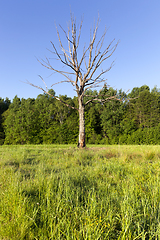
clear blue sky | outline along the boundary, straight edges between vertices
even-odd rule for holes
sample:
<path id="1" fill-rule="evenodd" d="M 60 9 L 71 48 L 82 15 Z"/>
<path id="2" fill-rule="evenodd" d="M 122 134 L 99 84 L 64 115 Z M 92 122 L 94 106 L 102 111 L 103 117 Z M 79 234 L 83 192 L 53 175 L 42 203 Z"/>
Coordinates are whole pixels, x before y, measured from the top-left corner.
<path id="1" fill-rule="evenodd" d="M 106 76 L 109 85 L 117 89 L 122 89 L 126 91 L 135 87 L 139 87 L 145 84 L 152 88 L 156 85 L 160 88 L 160 0 L 101 0 L 97 1 L 89 0 L 83 0 L 79 1 L 73 0 L 5 0 L 0 0 L 0 97 L 13 99 L 16 94 L 21 98 L 27 98 L 31 97 L 35 98 L 42 92 L 24 83 L 27 80 L 35 84 L 43 86 L 43 84 L 38 76 L 41 75 L 46 82 L 49 88 L 56 80 L 64 80 L 56 74 L 50 76 L 51 72 L 43 67 L 37 62 L 36 58 L 44 58 L 51 55 L 46 48 L 53 49 L 49 41 L 53 41 L 57 47 L 58 43 L 55 26 L 55 22 L 62 25 L 64 29 L 67 29 L 67 24 L 70 19 L 70 9 L 77 18 L 77 23 L 81 22 L 81 16 L 84 16 L 81 41 L 81 45 L 88 41 L 90 36 L 90 29 L 99 13 L 101 21 L 97 37 L 101 36 L 106 26 L 108 30 L 104 44 L 105 47 L 113 38 L 121 41 L 111 60 L 116 60 L 115 65 Z M 67 84 L 61 84 L 54 87 L 56 95 L 63 94 L 73 97 L 75 93 L 72 88 Z M 109 62 L 106 61 L 106 67 L 109 67 Z M 56 60 L 53 65 L 58 67 Z"/>

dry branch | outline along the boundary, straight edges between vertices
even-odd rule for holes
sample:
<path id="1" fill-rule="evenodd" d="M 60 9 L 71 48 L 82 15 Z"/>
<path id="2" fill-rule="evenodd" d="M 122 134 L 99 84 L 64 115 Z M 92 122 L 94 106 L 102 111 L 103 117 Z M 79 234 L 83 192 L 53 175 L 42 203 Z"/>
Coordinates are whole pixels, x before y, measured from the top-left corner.
<path id="1" fill-rule="evenodd" d="M 58 97 L 53 95 L 48 92 L 48 89 L 46 90 L 39 86 L 35 85 L 34 84 L 29 82 L 28 80 L 26 83 L 36 88 L 41 90 L 45 93 L 59 101 L 64 104 L 68 107 L 79 111 L 80 110 L 68 104 L 62 100 Z M 42 80 L 44 82 L 43 78 L 41 77 L 40 77 Z"/>

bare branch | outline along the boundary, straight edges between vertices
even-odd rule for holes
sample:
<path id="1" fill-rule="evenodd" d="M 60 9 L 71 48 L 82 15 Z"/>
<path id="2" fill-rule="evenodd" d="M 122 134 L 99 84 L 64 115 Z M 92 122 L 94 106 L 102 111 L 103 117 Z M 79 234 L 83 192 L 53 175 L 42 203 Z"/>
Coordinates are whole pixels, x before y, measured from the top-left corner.
<path id="1" fill-rule="evenodd" d="M 51 70 L 53 70 L 53 71 L 58 73 L 62 75 L 67 79 L 69 80 L 66 82 L 70 82 L 74 87 L 75 85 L 75 81 L 71 80 L 69 76 L 67 76 L 67 74 L 71 75 L 75 75 L 75 73 L 71 73 L 63 71 L 58 70 L 54 68 L 50 65 L 49 61 L 46 57 L 47 62 L 43 61 L 45 64 L 42 63 L 42 62 L 38 60 L 41 64 L 43 66 Z"/>
<path id="2" fill-rule="evenodd" d="M 68 107 L 76 110 L 78 111 L 80 110 L 68 104 L 62 100 L 58 97 L 55 96 L 51 94 L 47 91 L 45 90 L 41 87 L 33 84 L 28 81 L 26 83 L 36 88 L 41 90 L 45 93 L 49 95 L 59 101 L 66 105 Z M 43 82 L 45 81 L 43 80 L 42 80 Z"/>
<path id="3" fill-rule="evenodd" d="M 91 42 L 90 46 L 89 57 L 88 68 L 89 70 L 91 66 L 92 56 L 93 46 L 96 38 L 96 34 L 98 29 L 98 22 L 97 20 L 97 24 L 95 29 L 94 30 L 92 42 Z"/>
<path id="4" fill-rule="evenodd" d="M 78 49 L 80 37 L 81 35 L 81 31 L 83 22 L 83 18 L 81 21 L 81 23 L 79 29 L 79 33 L 77 42 L 77 46 L 76 46 Z"/>
<path id="5" fill-rule="evenodd" d="M 42 77 L 39 75 L 38 75 L 41 79 L 46 87 L 46 91 L 48 92 L 48 89 L 46 84 Z"/>
<path id="6" fill-rule="evenodd" d="M 62 83 L 71 83 L 71 81 L 67 80 L 69 81 L 65 80 L 63 81 L 57 82 L 51 85 L 52 88 L 55 84 L 56 85 Z M 74 85 L 73 84 L 73 86 L 74 86 Z"/>
<path id="7" fill-rule="evenodd" d="M 111 96 L 104 99 L 95 98 L 93 99 L 88 100 L 85 104 L 85 106 L 89 103 L 95 101 L 97 101 L 103 103 L 108 101 L 109 100 L 113 100 L 111 99 L 115 100 L 122 101 L 121 99 L 117 98 L 117 95 L 113 96 Z"/>
<path id="8" fill-rule="evenodd" d="M 51 42 L 52 45 L 54 49 L 56 54 L 61 62 L 65 65 L 69 67 L 74 71 L 75 71 L 75 70 L 72 63 L 69 59 L 69 57 L 65 51 L 63 55 L 64 56 L 64 60 L 62 59 L 60 54 L 58 52 L 54 44 Z M 63 52 L 63 49 L 62 50 Z"/>
<path id="9" fill-rule="evenodd" d="M 86 87 L 87 86 L 96 84 L 97 82 L 100 83 L 107 81 L 103 79 L 100 79 L 102 75 L 103 75 L 107 72 L 112 68 L 114 62 L 113 61 L 109 68 L 104 71 L 102 69 L 102 72 L 95 78 L 93 82 L 92 83 L 90 79 L 87 81 L 85 81 L 90 83 L 86 83 L 85 86 Z"/>
<path id="10" fill-rule="evenodd" d="M 90 68 L 84 78 L 85 78 L 84 80 L 84 84 L 90 81 L 91 78 L 93 78 L 93 76 L 98 68 L 99 68 L 102 63 L 102 62 L 111 57 L 113 53 L 117 47 L 118 43 L 110 50 L 110 47 L 114 40 L 109 44 L 109 45 L 103 52 L 100 56 L 99 56 L 100 52 L 98 52 L 94 59 L 93 58 L 92 64 Z M 102 75 L 107 72 L 111 69 L 114 62 L 113 61 L 111 65 L 107 70 L 103 71 L 102 72 L 99 77 L 97 77 L 94 82 L 96 82 L 98 78 Z M 98 56 L 100 57 L 99 58 L 92 72 L 91 71 Z M 112 49 L 112 52 L 108 55 L 107 55 L 109 51 L 111 51 Z M 89 75 L 90 73 L 90 77 Z"/>

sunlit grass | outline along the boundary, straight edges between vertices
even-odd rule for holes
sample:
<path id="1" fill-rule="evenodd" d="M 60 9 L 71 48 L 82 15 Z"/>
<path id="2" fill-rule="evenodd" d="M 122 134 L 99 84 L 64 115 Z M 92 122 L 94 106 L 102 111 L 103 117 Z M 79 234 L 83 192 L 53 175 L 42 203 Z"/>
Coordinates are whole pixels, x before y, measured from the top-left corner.
<path id="1" fill-rule="evenodd" d="M 78 149 L 73 145 L 31 145 L 27 146 L 0 146 L 0 239 L 43 239 L 75 239 L 79 240 L 118 239 L 160 239 L 160 146 L 96 146 L 91 145 L 82 150 Z"/>

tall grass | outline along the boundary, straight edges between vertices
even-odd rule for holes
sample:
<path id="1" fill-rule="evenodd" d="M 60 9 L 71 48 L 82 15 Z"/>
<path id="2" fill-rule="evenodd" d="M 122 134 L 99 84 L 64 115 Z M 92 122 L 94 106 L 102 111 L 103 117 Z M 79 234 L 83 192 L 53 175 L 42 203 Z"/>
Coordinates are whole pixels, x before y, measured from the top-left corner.
<path id="1" fill-rule="evenodd" d="M 0 147 L 0 239 L 6 240 L 33 239 L 37 240 L 58 239 L 96 240 L 105 239 L 133 240 L 140 239 L 160 239 L 160 151 L 160 147 L 158 146 L 93 146 L 83 150 L 79 150 L 73 146 L 57 145 L 49 145 L 35 146 L 31 145 L 29 146 L 4 146 Z"/>

